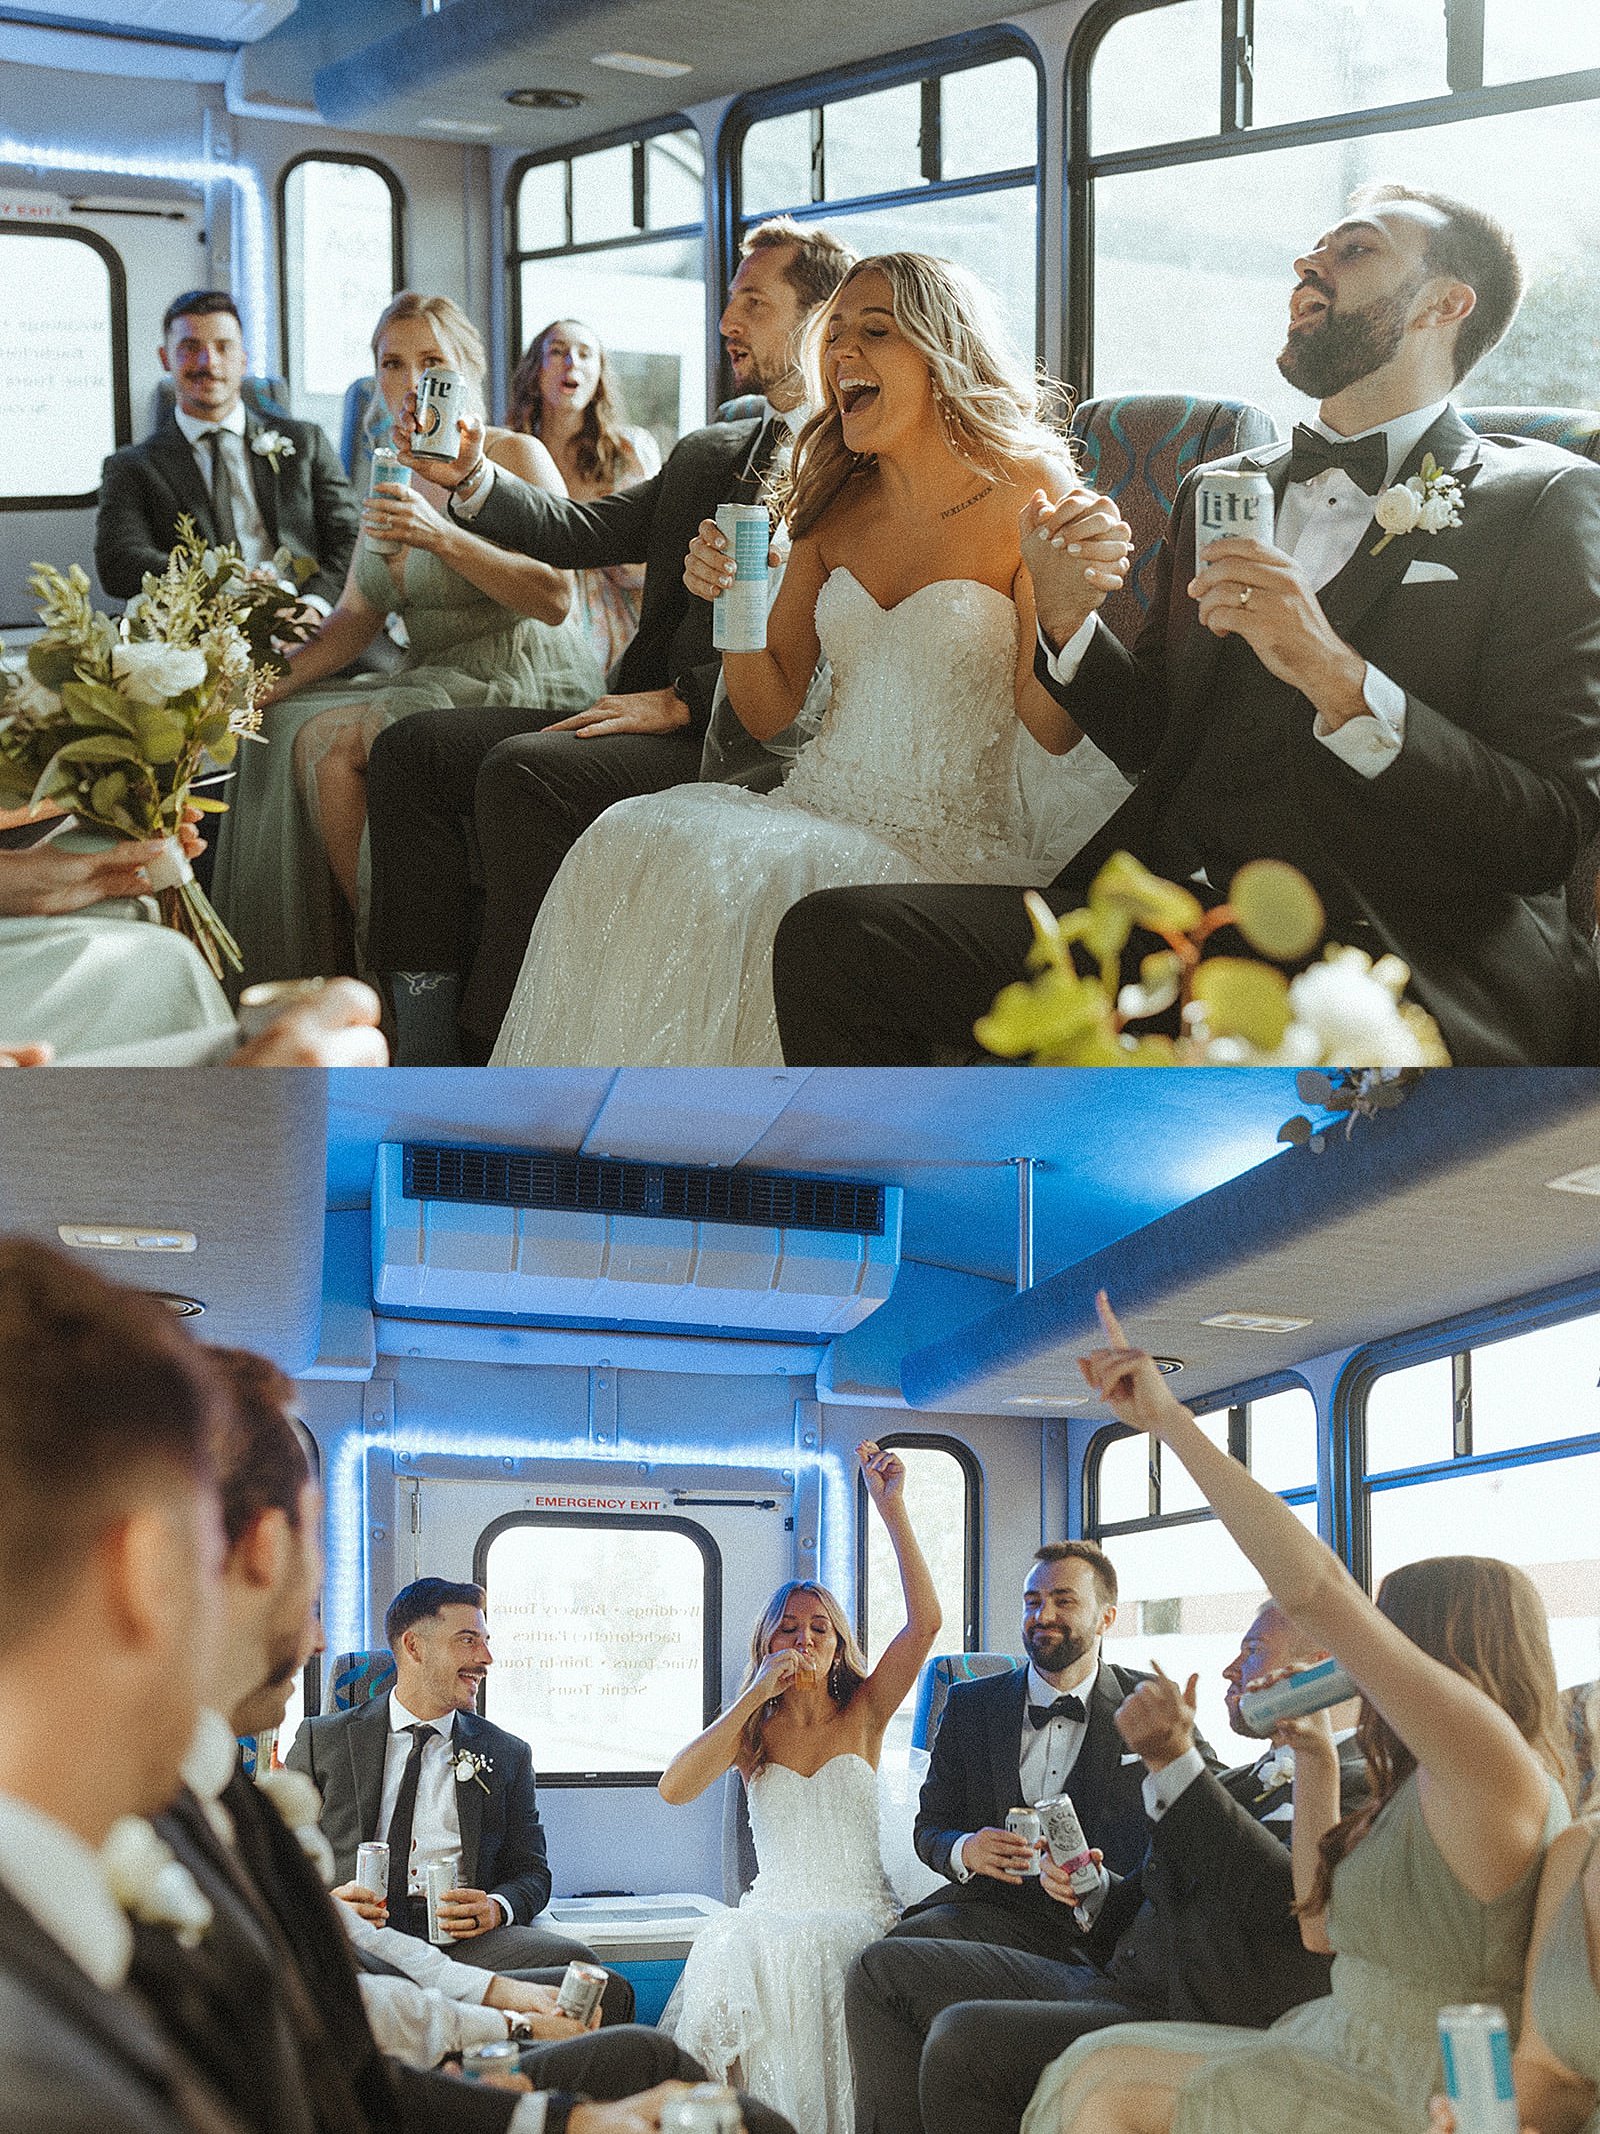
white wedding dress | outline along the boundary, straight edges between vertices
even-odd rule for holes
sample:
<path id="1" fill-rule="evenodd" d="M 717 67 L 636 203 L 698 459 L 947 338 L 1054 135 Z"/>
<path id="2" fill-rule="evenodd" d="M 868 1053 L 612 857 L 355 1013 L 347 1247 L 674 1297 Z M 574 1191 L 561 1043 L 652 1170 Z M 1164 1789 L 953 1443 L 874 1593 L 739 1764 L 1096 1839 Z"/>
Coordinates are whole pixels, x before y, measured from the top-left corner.
<path id="1" fill-rule="evenodd" d="M 1043 884 L 1128 790 L 1087 741 L 1057 765 L 1019 725 L 1014 706 L 1018 619 L 1014 602 L 991 586 L 969 579 L 934 581 L 885 611 L 846 568 L 827 578 L 815 607 L 821 650 L 832 666 L 833 696 L 817 737 L 802 750 L 781 789 L 767 796 L 708 782 L 627 800 L 606 811 L 573 847 L 543 904 L 494 1054 L 493 1065 L 781 1065 L 771 981 L 772 942 L 783 914 L 814 889 L 904 882 Z"/>
<path id="2" fill-rule="evenodd" d="M 675 2002 L 665 2019 L 679 2044 L 717 2079 L 728 2079 L 787 2117 L 799 2134 L 854 2134 L 853 2097 L 844 2015 L 844 1981 L 852 1958 L 891 1927 L 899 1910 L 880 1855 L 878 1774 L 859 1754 L 844 1752 L 809 1777 L 783 1765 L 766 1764 L 748 1782 L 749 1815 L 760 1872 L 738 1908 L 712 1920 L 695 1940 Z"/>

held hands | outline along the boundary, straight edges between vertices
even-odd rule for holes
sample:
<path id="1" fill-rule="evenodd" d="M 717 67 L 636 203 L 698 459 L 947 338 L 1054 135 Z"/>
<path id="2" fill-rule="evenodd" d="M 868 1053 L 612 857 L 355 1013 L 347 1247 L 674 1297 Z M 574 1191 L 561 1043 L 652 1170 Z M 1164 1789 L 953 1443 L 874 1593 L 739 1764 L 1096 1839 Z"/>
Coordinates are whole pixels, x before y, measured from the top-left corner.
<path id="1" fill-rule="evenodd" d="M 1213 542 L 1187 591 L 1198 601 L 1200 622 L 1215 636 L 1240 635 L 1274 677 L 1295 687 L 1315 704 L 1328 726 L 1337 726 L 1367 710 L 1361 688 L 1366 664 L 1333 629 L 1304 573 L 1288 555 L 1255 539 L 1227 538 Z"/>
<path id="2" fill-rule="evenodd" d="M 887 1512 L 891 1505 L 902 1504 L 906 1469 L 903 1461 L 896 1453 L 882 1451 L 875 1441 L 864 1441 L 856 1446 L 856 1454 L 869 1495 L 881 1512 Z"/>
<path id="3" fill-rule="evenodd" d="M 1113 502 L 1079 486 L 1053 504 L 1043 489 L 1036 490 L 1020 516 L 1021 555 L 1032 579 L 1038 620 L 1047 639 L 1058 651 L 1112 592 L 1122 587 L 1131 566 L 1133 547 L 1131 528 L 1119 517 Z"/>
<path id="4" fill-rule="evenodd" d="M 1097 1292 L 1097 1313 L 1110 1345 L 1078 1359 L 1080 1371 L 1093 1392 L 1110 1407 L 1119 1423 L 1161 1439 L 1174 1420 L 1192 1418 L 1169 1390 L 1153 1360 L 1146 1351 L 1129 1346 L 1105 1292 Z"/>
<path id="5" fill-rule="evenodd" d="M 690 723 L 690 708 L 671 686 L 655 690 L 602 696 L 583 710 L 559 722 L 553 722 L 545 731 L 573 731 L 585 739 L 615 733 L 661 733 L 679 730 Z"/>
<path id="6" fill-rule="evenodd" d="M 454 530 L 426 498 L 413 488 L 392 483 L 382 483 L 371 493 L 363 509 L 363 527 L 370 538 L 437 553 L 453 539 Z"/>
<path id="7" fill-rule="evenodd" d="M 456 1940 L 474 1938 L 504 1923 L 500 1909 L 486 1891 L 462 1887 L 445 1892 L 439 1899 L 438 1912 L 441 1927 Z"/>
<path id="8" fill-rule="evenodd" d="M 1187 1753 L 1194 1743 L 1198 1674 L 1192 1674 L 1182 1689 L 1153 1661 L 1154 1677 L 1138 1684 L 1113 1715 L 1116 1729 L 1129 1748 L 1140 1756 L 1151 1772 L 1157 1772 Z"/>
<path id="9" fill-rule="evenodd" d="M 484 456 L 485 426 L 477 417 L 469 414 L 457 418 L 457 430 L 461 441 L 455 459 L 447 460 L 426 455 L 414 457 L 416 401 L 414 393 L 408 393 L 395 420 L 393 437 L 394 447 L 402 463 L 437 486 L 452 492 L 476 471 Z"/>
<path id="10" fill-rule="evenodd" d="M 686 554 L 683 581 L 688 591 L 698 597 L 711 602 L 728 590 L 735 580 L 735 568 L 726 537 L 712 518 L 703 520 Z M 779 568 L 784 558 L 777 547 L 771 547 L 768 553 L 769 570 Z"/>
<path id="11" fill-rule="evenodd" d="M 1019 1835 L 1004 1828 L 991 1826 L 978 1831 L 966 1838 L 963 1855 L 964 1863 L 970 1872 L 1019 1887 L 1029 1874 L 1037 1848 Z"/>
<path id="12" fill-rule="evenodd" d="M 348 1905 L 370 1924 L 381 1928 L 387 1924 L 387 1905 L 383 1896 L 353 1881 L 332 1889 L 331 1895 L 337 1900 Z"/>

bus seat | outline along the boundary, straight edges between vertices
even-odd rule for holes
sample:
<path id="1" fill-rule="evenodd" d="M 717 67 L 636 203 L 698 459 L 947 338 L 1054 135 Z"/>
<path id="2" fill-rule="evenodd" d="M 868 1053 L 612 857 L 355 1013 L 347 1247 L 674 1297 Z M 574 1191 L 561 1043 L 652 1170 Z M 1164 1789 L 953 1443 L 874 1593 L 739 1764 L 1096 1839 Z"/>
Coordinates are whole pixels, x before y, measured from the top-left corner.
<path id="1" fill-rule="evenodd" d="M 1600 413 L 1569 408 L 1549 407 L 1514 408 L 1493 407 L 1460 410 L 1462 418 L 1479 435 L 1501 435 L 1546 442 L 1593 461 L 1600 461 Z"/>
<path id="2" fill-rule="evenodd" d="M 715 420 L 720 423 L 752 419 L 764 419 L 769 411 L 767 402 L 763 396 L 756 394 L 733 397 L 721 403 L 716 409 Z"/>
<path id="3" fill-rule="evenodd" d="M 332 1709 L 336 1711 L 350 1710 L 386 1693 L 393 1684 L 396 1672 L 392 1656 L 387 1650 L 346 1652 L 335 1656 L 331 1670 Z"/>
<path id="4" fill-rule="evenodd" d="M 288 401 L 288 387 L 284 377 L 252 376 L 245 377 L 241 387 L 241 396 L 249 408 L 264 419 L 292 416 Z M 174 392 L 170 377 L 163 376 L 155 388 L 151 404 L 150 426 L 152 434 L 171 414 L 174 404 Z"/>
<path id="5" fill-rule="evenodd" d="M 1278 431 L 1271 415 L 1250 403 L 1178 394 L 1140 393 L 1087 399 L 1076 408 L 1070 430 L 1081 446 L 1081 471 L 1088 484 L 1113 499 L 1132 530 L 1135 554 L 1127 584 L 1107 599 L 1102 611 L 1106 624 L 1125 645 L 1132 645 L 1152 593 L 1155 558 L 1181 481 L 1198 465 L 1278 441 Z"/>
<path id="6" fill-rule="evenodd" d="M 375 379 L 370 372 L 351 382 L 344 394 L 339 446 L 341 460 L 356 492 L 364 495 L 369 485 L 371 456 L 379 430 L 388 431 L 391 427 L 386 410 L 380 400 L 378 415 L 374 415 Z"/>
<path id="7" fill-rule="evenodd" d="M 744 1777 L 737 1767 L 730 1767 L 724 1778 L 722 1813 L 722 1870 L 724 1903 L 735 1908 L 755 1879 L 757 1866 L 753 1837 L 749 1823 Z"/>
<path id="8" fill-rule="evenodd" d="M 913 1751 L 930 1751 L 951 1688 L 956 1684 L 1010 1671 L 1021 1664 L 1017 1657 L 1008 1654 L 968 1652 L 932 1656 L 924 1665 L 919 1680 L 910 1742 Z"/>

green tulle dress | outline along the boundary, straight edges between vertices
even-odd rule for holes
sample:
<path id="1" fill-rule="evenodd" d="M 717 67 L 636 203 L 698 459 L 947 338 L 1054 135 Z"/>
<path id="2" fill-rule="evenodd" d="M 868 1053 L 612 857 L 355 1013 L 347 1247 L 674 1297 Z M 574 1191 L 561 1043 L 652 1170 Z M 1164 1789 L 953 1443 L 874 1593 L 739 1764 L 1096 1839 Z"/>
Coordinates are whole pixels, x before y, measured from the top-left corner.
<path id="1" fill-rule="evenodd" d="M 375 609 L 403 616 L 409 643 L 405 665 L 393 675 L 351 678 L 294 696 L 264 712 L 265 745 L 243 743 L 234 778 L 224 790 L 231 809 L 220 821 L 213 900 L 240 944 L 246 965 L 240 986 L 261 980 L 332 974 L 350 967 L 352 923 L 328 869 L 317 806 L 317 761 L 339 730 L 358 725 L 369 735 L 414 712 L 451 706 L 519 705 L 568 713 L 582 709 L 604 691 L 604 679 L 575 612 L 557 627 L 516 615 L 427 551 L 407 549 L 399 573 L 362 536 L 354 562 L 356 588 Z M 328 712 L 345 713 L 299 741 L 304 729 Z M 353 934 L 359 962 L 360 919 Z"/>

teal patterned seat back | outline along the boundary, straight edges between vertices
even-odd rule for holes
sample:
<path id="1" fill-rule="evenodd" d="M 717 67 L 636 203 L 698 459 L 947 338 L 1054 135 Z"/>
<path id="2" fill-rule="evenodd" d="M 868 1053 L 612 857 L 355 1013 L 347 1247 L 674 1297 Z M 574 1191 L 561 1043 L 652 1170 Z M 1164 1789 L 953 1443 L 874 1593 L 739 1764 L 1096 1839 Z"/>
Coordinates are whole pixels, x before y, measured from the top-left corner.
<path id="1" fill-rule="evenodd" d="M 957 1684 L 1011 1671 L 1021 1664 L 1016 1656 L 991 1653 L 969 1652 L 933 1656 L 925 1664 L 919 1679 L 911 1740 L 912 1749 L 930 1750 L 951 1688 Z"/>
<path id="2" fill-rule="evenodd" d="M 350 1710 L 387 1693 L 395 1679 L 395 1664 L 388 1650 L 341 1653 L 334 1658 L 331 1673 L 331 1708 L 336 1711 Z"/>
<path id="3" fill-rule="evenodd" d="M 1127 584 L 1106 601 L 1102 613 L 1109 628 L 1127 646 L 1133 642 L 1152 596 L 1156 555 L 1181 482 L 1196 466 L 1279 441 L 1273 417 L 1250 403 L 1176 394 L 1132 394 L 1091 399 L 1080 403 L 1073 416 L 1071 432 L 1079 441 L 1083 480 L 1115 502 L 1133 534 L 1135 554 Z"/>
<path id="4" fill-rule="evenodd" d="M 1551 407 L 1515 408 L 1497 407 L 1459 410 L 1464 421 L 1480 435 L 1501 435 L 1540 441 L 1562 448 L 1593 461 L 1600 461 L 1600 412 Z"/>

